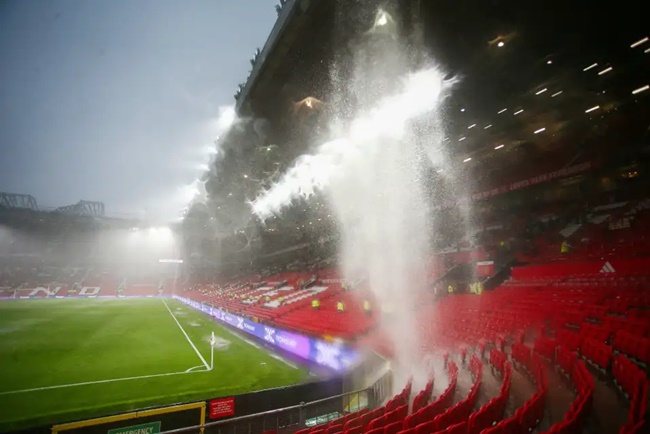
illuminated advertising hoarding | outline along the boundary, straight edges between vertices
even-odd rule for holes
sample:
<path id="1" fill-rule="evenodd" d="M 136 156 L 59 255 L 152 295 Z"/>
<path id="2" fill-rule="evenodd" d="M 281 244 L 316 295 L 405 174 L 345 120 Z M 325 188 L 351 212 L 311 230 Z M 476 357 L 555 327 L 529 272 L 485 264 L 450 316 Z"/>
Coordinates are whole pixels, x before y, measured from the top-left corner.
<path id="1" fill-rule="evenodd" d="M 213 317 L 217 320 L 236 328 L 248 334 L 252 335 L 284 350 L 310 361 L 337 371 L 342 372 L 352 366 L 358 359 L 358 354 L 354 351 L 341 344 L 332 343 L 290 332 L 266 325 L 254 322 L 246 318 L 241 317 L 193 300 L 174 295 L 174 298 Z"/>

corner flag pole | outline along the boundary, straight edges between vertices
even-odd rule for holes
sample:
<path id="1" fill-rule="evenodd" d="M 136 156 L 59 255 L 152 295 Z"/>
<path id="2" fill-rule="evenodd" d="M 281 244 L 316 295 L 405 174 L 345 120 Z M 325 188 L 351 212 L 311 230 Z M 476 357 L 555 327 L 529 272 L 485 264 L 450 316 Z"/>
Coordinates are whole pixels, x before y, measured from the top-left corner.
<path id="1" fill-rule="evenodd" d="M 216 343 L 216 338 L 214 334 L 214 332 L 212 332 L 210 342 L 211 349 L 210 366 L 210 370 L 214 369 L 213 368 L 214 356 L 214 346 Z"/>

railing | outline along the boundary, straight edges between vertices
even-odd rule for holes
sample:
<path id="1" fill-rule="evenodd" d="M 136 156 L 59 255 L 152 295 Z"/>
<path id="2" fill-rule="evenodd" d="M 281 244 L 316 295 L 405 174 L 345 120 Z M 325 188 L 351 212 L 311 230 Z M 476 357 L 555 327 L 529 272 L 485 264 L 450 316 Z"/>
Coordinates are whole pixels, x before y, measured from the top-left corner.
<path id="1" fill-rule="evenodd" d="M 209 434 L 256 434 L 273 430 L 278 431 L 282 430 L 293 431 L 306 427 L 308 421 L 312 421 L 311 425 L 325 423 L 345 413 L 353 412 L 366 408 L 376 408 L 392 394 L 392 373 L 388 372 L 371 386 L 367 388 L 306 403 L 259 413 L 210 422 L 204 424 L 161 432 L 165 434 L 195 433 L 202 432 Z M 313 419 L 319 419 L 315 423 Z"/>

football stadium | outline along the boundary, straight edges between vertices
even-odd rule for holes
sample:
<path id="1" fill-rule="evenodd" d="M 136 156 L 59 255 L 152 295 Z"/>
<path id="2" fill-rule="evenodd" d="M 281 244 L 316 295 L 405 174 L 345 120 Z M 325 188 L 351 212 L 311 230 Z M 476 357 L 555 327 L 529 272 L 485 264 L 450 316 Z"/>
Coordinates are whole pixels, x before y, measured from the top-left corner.
<path id="1" fill-rule="evenodd" d="M 222 111 L 204 174 L 189 187 L 182 218 L 164 223 L 156 219 L 115 216 L 101 200 L 45 208 L 28 192 L 0 192 L 0 433 L 424 434 L 647 433 L 650 362 L 650 172 L 650 36 L 639 3 L 627 1 L 599 5 L 564 1 L 281 0 L 271 32 L 252 55 L 249 74 L 233 92 L 232 108 Z"/>

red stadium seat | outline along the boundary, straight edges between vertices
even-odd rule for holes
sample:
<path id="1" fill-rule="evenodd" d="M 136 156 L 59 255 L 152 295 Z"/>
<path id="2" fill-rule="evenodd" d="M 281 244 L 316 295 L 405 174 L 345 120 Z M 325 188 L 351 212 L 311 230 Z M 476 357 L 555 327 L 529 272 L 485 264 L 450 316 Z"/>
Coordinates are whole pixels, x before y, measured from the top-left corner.
<path id="1" fill-rule="evenodd" d="M 327 428 L 326 433 L 327 434 L 334 434 L 339 433 L 344 431 L 344 426 L 341 424 L 334 424 L 336 425 L 331 425 Z"/>
<path id="2" fill-rule="evenodd" d="M 468 423 L 465 421 L 450 426 L 444 430 L 444 434 L 466 434 L 468 431 Z"/>
<path id="3" fill-rule="evenodd" d="M 388 424 L 384 427 L 384 434 L 395 434 L 402 430 L 403 425 L 403 421 L 398 421 Z"/>
<path id="4" fill-rule="evenodd" d="M 430 434 L 436 431 L 436 422 L 433 420 L 417 425 L 415 428 L 415 434 Z"/>
<path id="5" fill-rule="evenodd" d="M 497 429 L 493 432 L 496 432 L 504 434 L 519 434 L 523 433 L 521 424 L 516 416 L 511 418 L 503 420 L 491 429 Z"/>
<path id="6" fill-rule="evenodd" d="M 360 425 L 364 428 L 366 428 L 373 419 L 378 417 L 374 415 L 377 414 L 373 411 L 365 414 L 361 416 L 360 421 Z"/>
<path id="7" fill-rule="evenodd" d="M 372 420 L 369 424 L 367 428 L 367 430 L 374 430 L 372 429 L 382 428 L 386 425 L 385 421 L 384 416 L 382 416 Z"/>

